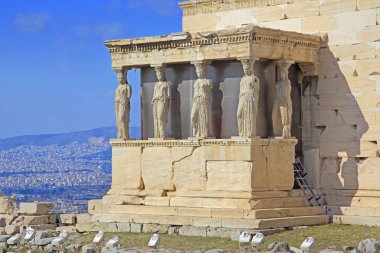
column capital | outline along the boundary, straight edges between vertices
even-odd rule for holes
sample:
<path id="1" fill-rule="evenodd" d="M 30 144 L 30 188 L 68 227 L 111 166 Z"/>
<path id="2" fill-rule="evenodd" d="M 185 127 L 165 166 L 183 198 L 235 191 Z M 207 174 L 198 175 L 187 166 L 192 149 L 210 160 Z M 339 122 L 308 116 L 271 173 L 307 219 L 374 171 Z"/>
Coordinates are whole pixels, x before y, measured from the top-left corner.
<path id="1" fill-rule="evenodd" d="M 156 63 L 154 64 L 150 64 L 150 66 L 154 68 L 158 67 L 162 67 L 166 68 L 166 63 Z"/>
<path id="2" fill-rule="evenodd" d="M 320 71 L 320 63 L 298 63 L 298 65 L 301 70 L 304 77 L 307 76 L 318 76 Z"/>
<path id="3" fill-rule="evenodd" d="M 117 76 L 119 84 L 126 84 L 127 82 L 127 72 L 130 68 L 123 66 L 124 67 L 114 68 L 113 69 L 117 74 Z"/>
<path id="4" fill-rule="evenodd" d="M 192 66 L 193 65 L 197 65 L 201 64 L 205 65 L 209 65 L 213 62 L 210 60 L 199 60 L 195 61 L 191 61 Z"/>

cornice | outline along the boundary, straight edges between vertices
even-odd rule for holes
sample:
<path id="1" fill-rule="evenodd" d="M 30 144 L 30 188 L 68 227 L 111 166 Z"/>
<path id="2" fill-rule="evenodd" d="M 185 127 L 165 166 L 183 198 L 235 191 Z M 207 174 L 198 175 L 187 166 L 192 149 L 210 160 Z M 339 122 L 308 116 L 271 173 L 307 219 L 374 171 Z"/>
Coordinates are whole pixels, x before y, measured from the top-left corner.
<path id="1" fill-rule="evenodd" d="M 179 4 L 183 11 L 183 15 L 186 16 L 200 14 L 204 14 L 225 11 L 229 11 L 229 10 L 263 6 L 276 5 L 284 4 L 289 2 L 289 0 L 193 0 L 189 1 L 181 2 Z"/>

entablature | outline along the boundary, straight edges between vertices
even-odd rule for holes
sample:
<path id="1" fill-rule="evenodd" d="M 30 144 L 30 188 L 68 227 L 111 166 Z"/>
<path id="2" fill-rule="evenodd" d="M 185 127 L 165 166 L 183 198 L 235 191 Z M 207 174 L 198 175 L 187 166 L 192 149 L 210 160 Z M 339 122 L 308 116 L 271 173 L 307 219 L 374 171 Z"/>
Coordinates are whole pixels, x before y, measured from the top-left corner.
<path id="1" fill-rule="evenodd" d="M 222 30 L 212 32 L 192 33 L 184 32 L 161 36 L 131 39 L 126 39 L 107 41 L 105 43 L 112 57 L 112 68 L 151 66 L 149 65 L 184 63 L 205 60 L 209 61 L 218 60 L 234 60 L 244 58 L 248 58 L 276 60 L 290 60 L 299 63 L 316 63 L 319 61 L 318 56 L 318 52 L 322 42 L 320 36 L 304 34 L 260 27 L 251 25 L 242 28 Z"/>

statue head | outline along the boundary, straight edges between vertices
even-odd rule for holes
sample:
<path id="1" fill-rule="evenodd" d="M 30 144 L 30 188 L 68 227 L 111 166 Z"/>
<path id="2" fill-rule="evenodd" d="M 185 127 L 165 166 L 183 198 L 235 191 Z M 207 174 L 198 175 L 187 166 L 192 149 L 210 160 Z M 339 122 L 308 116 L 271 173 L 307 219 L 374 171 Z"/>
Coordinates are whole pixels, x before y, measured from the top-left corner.
<path id="1" fill-rule="evenodd" d="M 249 76 L 252 74 L 252 70 L 253 66 L 252 60 L 248 59 L 243 59 L 245 60 L 241 60 L 242 65 L 243 69 L 244 75 Z"/>
<path id="2" fill-rule="evenodd" d="M 115 70 L 117 73 L 117 77 L 120 85 L 124 85 L 127 84 L 127 73 L 128 69 L 123 67 L 124 68 L 119 69 L 115 69 Z"/>
<path id="3" fill-rule="evenodd" d="M 279 70 L 280 74 L 280 80 L 284 80 L 288 79 L 288 71 L 291 65 L 290 63 L 280 62 L 282 63 L 278 63 Z"/>
<path id="4" fill-rule="evenodd" d="M 201 79 L 202 79 L 206 78 L 206 74 L 205 72 L 206 68 L 206 64 L 203 62 L 199 62 L 194 64 L 198 78 Z"/>
<path id="5" fill-rule="evenodd" d="M 158 66 L 154 67 L 158 81 L 161 82 L 162 82 L 166 81 L 165 70 L 166 69 L 165 65 L 160 65 L 162 66 Z"/>

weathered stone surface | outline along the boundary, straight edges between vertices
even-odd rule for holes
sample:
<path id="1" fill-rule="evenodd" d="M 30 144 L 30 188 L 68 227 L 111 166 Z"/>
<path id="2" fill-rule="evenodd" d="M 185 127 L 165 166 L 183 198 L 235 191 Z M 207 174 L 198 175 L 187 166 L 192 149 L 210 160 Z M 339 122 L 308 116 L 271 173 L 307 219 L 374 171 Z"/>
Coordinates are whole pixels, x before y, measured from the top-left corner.
<path id="1" fill-rule="evenodd" d="M 293 4 L 289 4 L 285 6 L 285 14 L 288 19 L 303 17 L 315 16 L 319 15 L 319 2 L 317 1 L 303 1 L 299 2 L 294 2 Z"/>
<path id="2" fill-rule="evenodd" d="M 75 233 L 77 230 L 75 225 L 68 226 L 60 225 L 56 228 L 56 231 L 61 231 L 65 230 L 71 233 Z"/>
<path id="3" fill-rule="evenodd" d="M 173 175 L 172 162 L 172 153 L 171 148 L 167 147 L 155 147 L 151 148 L 147 147 L 148 148 L 144 148 L 141 158 L 141 164 L 142 174 L 144 185 L 146 190 L 174 190 L 173 180 L 172 182 Z"/>
<path id="4" fill-rule="evenodd" d="M 356 10 L 356 0 L 331 0 L 327 1 L 321 1 L 320 8 L 320 14 L 327 14 L 343 12 L 348 11 L 352 11 Z"/>
<path id="5" fill-rule="evenodd" d="M 89 214 L 104 213 L 108 213 L 108 204 L 104 204 L 103 205 L 102 200 L 92 200 L 88 201 L 88 212 Z"/>
<path id="6" fill-rule="evenodd" d="M 359 252 L 363 252 L 374 253 L 378 252 L 380 243 L 380 241 L 377 240 L 373 238 L 369 238 L 371 239 L 366 239 L 361 241 L 358 245 L 357 248 Z"/>
<path id="7" fill-rule="evenodd" d="M 136 223 L 132 223 L 130 224 L 131 232 L 134 233 L 140 233 L 142 232 L 142 228 L 143 224 Z"/>
<path id="8" fill-rule="evenodd" d="M 28 202 L 23 202 L 21 203 L 20 204 L 19 213 L 23 214 L 42 215 L 47 214 L 52 210 L 54 206 L 52 203 L 42 202 L 34 202 L 26 203 Z"/>
<path id="9" fill-rule="evenodd" d="M 49 222 L 49 217 L 48 215 L 30 216 L 24 215 L 20 215 L 22 216 L 18 216 L 12 223 L 11 221 L 11 225 L 25 226 L 30 225 L 37 225 L 48 224 Z"/>
<path id="10" fill-rule="evenodd" d="M 150 224 L 143 224 L 142 231 L 144 233 L 161 233 L 165 234 L 168 233 L 168 232 L 170 225 L 151 224 Z"/>
<path id="11" fill-rule="evenodd" d="M 268 250 L 274 252 L 290 252 L 290 248 L 288 244 L 289 243 L 283 242 L 274 242 L 268 245 Z"/>
<path id="12" fill-rule="evenodd" d="M 90 214 L 82 213 L 78 214 L 76 214 L 77 223 L 87 222 L 90 221 L 91 217 Z"/>
<path id="13" fill-rule="evenodd" d="M 212 227 L 208 227 L 206 231 L 206 236 L 209 237 L 227 238 L 230 238 L 231 234 L 231 229 L 224 228 Z"/>
<path id="14" fill-rule="evenodd" d="M 96 245 L 92 244 L 87 244 L 83 246 L 81 250 L 81 253 L 96 253 L 98 249 L 97 249 Z"/>
<path id="15" fill-rule="evenodd" d="M 124 187 L 130 189 L 142 189 L 141 170 L 141 159 L 142 147 L 118 147 L 112 149 L 112 183 L 112 187 Z"/>
<path id="16" fill-rule="evenodd" d="M 207 190 L 216 191 L 252 191 L 252 180 L 251 182 L 252 174 L 252 163 L 248 162 L 240 161 L 208 161 L 207 164 Z M 225 176 L 228 174 L 228 177 Z"/>
<path id="17" fill-rule="evenodd" d="M 20 226 L 16 225 L 8 225 L 6 226 L 5 227 L 5 231 L 7 235 L 10 235 L 15 234 L 20 232 Z"/>
<path id="18" fill-rule="evenodd" d="M 12 214 L 16 212 L 16 201 L 14 197 L 2 197 L 4 196 L 0 197 L 0 214 Z"/>
<path id="19" fill-rule="evenodd" d="M 59 222 L 59 223 L 66 224 L 70 224 L 68 225 L 75 224 L 76 224 L 77 220 L 76 218 L 76 214 L 74 213 L 69 213 L 65 214 L 61 214 L 58 216 Z"/>
<path id="20" fill-rule="evenodd" d="M 187 226 L 183 226 L 179 228 L 179 235 L 188 236 L 197 236 L 206 237 L 207 235 L 207 228 L 205 227 L 199 227 Z"/>

